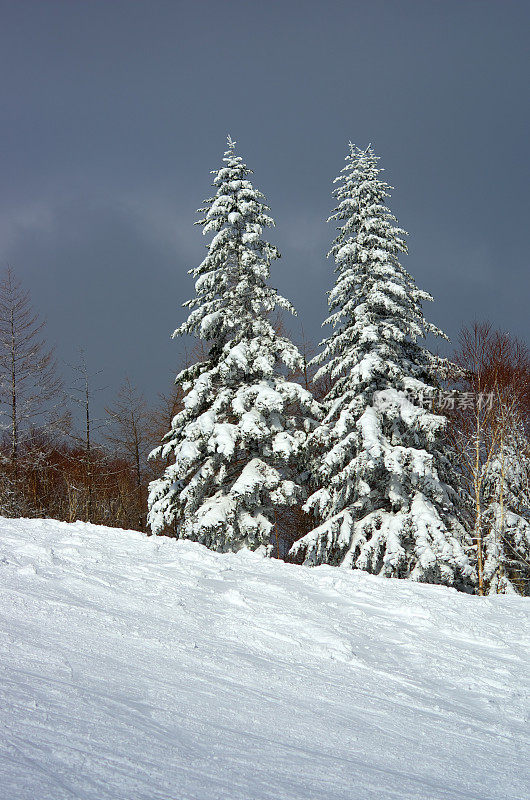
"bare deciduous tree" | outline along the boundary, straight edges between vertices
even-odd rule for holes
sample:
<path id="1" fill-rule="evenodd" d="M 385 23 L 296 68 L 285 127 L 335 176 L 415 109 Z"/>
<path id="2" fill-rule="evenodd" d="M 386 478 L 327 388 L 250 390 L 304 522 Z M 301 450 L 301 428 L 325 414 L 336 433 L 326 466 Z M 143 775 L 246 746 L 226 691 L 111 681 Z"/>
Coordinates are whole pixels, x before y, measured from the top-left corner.
<path id="1" fill-rule="evenodd" d="M 453 358 L 459 372 L 454 384 L 466 399 L 459 401 L 450 416 L 451 424 L 449 432 L 453 442 L 453 449 L 458 455 L 461 472 L 467 495 L 472 498 L 473 508 L 472 516 L 477 555 L 478 591 L 482 595 L 487 590 L 484 580 L 484 493 L 493 460 L 501 453 L 501 478 L 499 502 L 502 510 L 504 493 L 504 479 L 502 460 L 505 440 L 527 415 L 530 407 L 530 357 L 524 344 L 504 333 L 493 330 L 491 324 L 475 322 L 472 326 L 461 331 L 459 347 Z"/>
<path id="2" fill-rule="evenodd" d="M 76 385 L 71 389 L 74 393 L 70 398 L 82 408 L 82 427 L 83 433 L 79 435 L 72 434 L 74 439 L 82 445 L 84 453 L 84 459 L 85 474 L 84 478 L 85 490 L 85 521 L 93 522 L 94 476 L 93 472 L 94 458 L 94 427 L 101 420 L 93 420 L 92 410 L 93 393 L 102 389 L 94 389 L 91 382 L 93 376 L 89 372 L 86 362 L 84 351 L 80 349 L 80 363 L 71 366 L 76 376 Z"/>
<path id="3" fill-rule="evenodd" d="M 118 393 L 114 406 L 106 410 L 109 416 L 111 425 L 110 430 L 104 438 L 114 446 L 118 455 L 123 456 L 132 466 L 134 474 L 134 505 L 136 518 L 135 523 L 141 531 L 145 530 L 145 516 L 146 496 L 145 473 L 148 452 L 151 448 L 151 440 L 149 427 L 150 417 L 146 402 L 127 378 Z"/>
<path id="4" fill-rule="evenodd" d="M 26 446 L 38 431 L 55 432 L 64 431 L 69 417 L 64 411 L 62 384 L 56 372 L 53 350 L 47 347 L 44 338 L 45 324 L 33 310 L 28 292 L 24 290 L 12 271 L 8 268 L 0 284 L 0 425 L 4 432 L 8 453 L 7 464 L 15 495 L 19 494 L 18 487 L 21 458 L 30 456 L 32 448 Z"/>

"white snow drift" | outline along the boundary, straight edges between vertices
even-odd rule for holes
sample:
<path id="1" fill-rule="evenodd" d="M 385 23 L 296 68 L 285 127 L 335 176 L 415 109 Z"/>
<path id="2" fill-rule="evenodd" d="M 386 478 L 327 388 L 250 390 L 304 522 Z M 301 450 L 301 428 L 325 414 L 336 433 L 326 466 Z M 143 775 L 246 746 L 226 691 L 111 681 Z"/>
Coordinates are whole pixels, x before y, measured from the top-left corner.
<path id="1" fill-rule="evenodd" d="M 0 525 L 0 794 L 4 800 L 386 800 L 521 800 L 528 797 L 528 601 L 516 596 L 470 597 L 446 588 L 378 578 L 359 571 L 324 566 L 311 569 L 260 558 L 258 553 L 216 554 L 195 543 L 76 523 L 72 525 L 53 521 L 1 520 Z"/>

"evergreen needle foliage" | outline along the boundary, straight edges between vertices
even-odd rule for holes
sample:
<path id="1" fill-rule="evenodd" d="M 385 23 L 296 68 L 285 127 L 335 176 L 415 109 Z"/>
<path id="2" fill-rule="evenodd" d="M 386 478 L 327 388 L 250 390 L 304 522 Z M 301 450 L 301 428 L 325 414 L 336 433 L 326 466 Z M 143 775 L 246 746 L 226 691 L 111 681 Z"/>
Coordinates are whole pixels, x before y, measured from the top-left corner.
<path id="1" fill-rule="evenodd" d="M 176 536 L 192 539 L 220 551 L 268 545 L 277 507 L 295 505 L 303 494 L 297 467 L 298 451 L 305 438 L 303 415 L 318 410 L 310 392 L 285 377 L 286 372 L 302 368 L 302 356 L 290 340 L 278 334 L 271 322 L 271 315 L 280 308 L 294 313 L 293 307 L 268 284 L 270 263 L 280 257 L 277 249 L 263 238 L 263 230 L 274 225 L 263 195 L 253 187 L 249 177 L 252 173 L 235 152 L 235 143 L 229 138 L 223 166 L 214 173 L 215 195 L 201 211 L 203 234 L 214 234 L 205 260 L 191 273 L 195 279 L 196 296 L 185 305 L 191 310 L 187 320 L 173 335 L 192 334 L 208 344 L 207 358 L 182 371 L 175 379 L 184 391 L 183 408 L 174 418 L 171 429 L 154 455 L 173 458 L 162 477 L 150 485 L 148 521 L 154 533 L 166 532 L 170 526 Z"/>
<path id="2" fill-rule="evenodd" d="M 422 302 L 433 298 L 419 289 L 397 259 L 407 251 L 405 235 L 385 204 L 390 187 L 380 179 L 379 161 L 371 146 L 362 151 L 351 144 L 345 167 L 336 181 L 337 208 L 330 219 L 340 224 L 330 255 L 335 259 L 336 282 L 329 295 L 331 335 L 323 341 L 317 361 L 321 366 L 316 378 L 328 376 L 334 383 L 326 398 L 326 415 L 309 439 L 308 449 L 317 488 L 305 505 L 320 524 L 292 546 L 292 557 L 307 564 L 341 564 L 387 576 L 464 586 L 472 574 L 463 547 L 465 536 L 454 508 L 455 493 L 447 483 L 448 464 L 441 447 L 446 418 L 431 412 L 421 401 L 434 392 L 439 362 L 419 341 L 427 332 L 444 335 L 423 317 Z"/>

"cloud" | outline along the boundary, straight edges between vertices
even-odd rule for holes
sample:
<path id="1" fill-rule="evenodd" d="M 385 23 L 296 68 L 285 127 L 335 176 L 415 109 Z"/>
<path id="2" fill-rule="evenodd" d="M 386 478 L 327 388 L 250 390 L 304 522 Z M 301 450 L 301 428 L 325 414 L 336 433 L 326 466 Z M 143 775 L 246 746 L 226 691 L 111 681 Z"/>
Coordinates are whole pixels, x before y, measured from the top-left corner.
<path id="1" fill-rule="evenodd" d="M 29 232 L 38 231 L 42 233 L 50 233 L 54 224 L 54 205 L 47 199 L 40 200 L 0 209 L 0 251 L 3 261 L 10 251 L 16 247 L 16 243 Z"/>
<path id="2" fill-rule="evenodd" d="M 126 374 L 151 398 L 168 390 L 179 359 L 179 344 L 170 340 L 171 333 L 185 316 L 181 306 L 194 290 L 187 272 L 191 259 L 192 240 L 179 233 L 179 222 L 171 229 L 171 209 L 163 215 L 155 202 L 139 204 L 122 198 L 101 200 L 93 196 L 75 196 L 52 205 L 37 203 L 19 208 L 10 215 L 0 215 L 0 224 L 4 233 L 2 257 L 5 265 L 11 265 L 25 287 L 30 290 L 35 310 L 48 319 L 47 332 L 50 343 L 56 343 L 59 361 L 64 364 L 75 362 L 79 347 L 84 347 L 91 370 L 103 370 L 102 382 L 116 389 Z M 99 405 L 109 401 L 103 396 Z"/>

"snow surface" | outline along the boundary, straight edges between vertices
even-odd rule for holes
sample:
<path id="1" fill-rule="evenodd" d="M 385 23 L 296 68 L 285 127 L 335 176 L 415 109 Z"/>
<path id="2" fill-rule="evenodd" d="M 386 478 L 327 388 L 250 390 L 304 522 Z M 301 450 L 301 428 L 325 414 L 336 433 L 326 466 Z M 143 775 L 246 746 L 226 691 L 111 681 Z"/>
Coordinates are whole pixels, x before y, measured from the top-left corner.
<path id="1" fill-rule="evenodd" d="M 0 520 L 0 795 L 3 800 L 349 800 L 522 800 L 528 796 L 529 601 L 516 596 L 471 597 L 443 587 L 413 584 L 327 566 L 310 569 L 265 559 L 257 553 L 216 554 L 195 543 L 76 523 L 71 525 L 50 520 Z"/>

